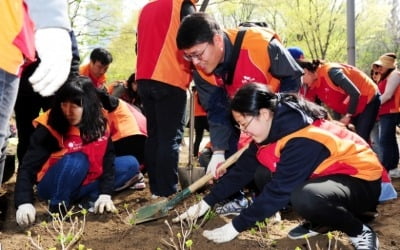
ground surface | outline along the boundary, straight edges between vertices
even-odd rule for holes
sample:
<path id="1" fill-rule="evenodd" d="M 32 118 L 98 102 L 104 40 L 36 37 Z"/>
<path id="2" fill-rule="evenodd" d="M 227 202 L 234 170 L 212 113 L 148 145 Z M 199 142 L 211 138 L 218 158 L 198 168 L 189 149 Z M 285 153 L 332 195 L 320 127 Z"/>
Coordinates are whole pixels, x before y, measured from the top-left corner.
<path id="1" fill-rule="evenodd" d="M 114 196 L 114 201 L 120 212 L 119 216 L 115 214 L 98 215 L 88 214 L 83 236 L 79 243 L 94 250 L 105 249 L 173 249 L 163 244 L 162 240 L 171 238 L 169 229 L 164 220 L 171 221 L 176 212 L 170 211 L 168 217 L 133 226 L 125 222 L 129 214 L 123 209 L 126 205 L 129 211 L 156 201 L 151 200 L 148 188 L 142 191 L 127 190 Z M 192 249 L 222 249 L 236 250 L 249 249 L 296 249 L 296 247 L 307 250 L 307 240 L 293 240 L 287 238 L 287 232 L 298 224 L 299 219 L 292 211 L 282 215 L 282 222 L 262 228 L 262 234 L 252 233 L 248 231 L 240 234 L 238 238 L 228 243 L 217 245 L 205 239 L 201 234 L 204 229 L 211 229 L 224 225 L 229 218 L 215 217 L 204 224 L 201 228 L 195 229 L 189 238 L 193 241 Z M 36 242 L 39 237 L 44 250 L 56 245 L 53 238 L 41 225 L 43 221 L 51 221 L 48 214 L 39 204 L 35 204 L 38 209 L 36 224 L 28 228 L 19 228 L 15 221 L 15 210 L 13 206 L 12 195 L 14 184 L 14 178 L 5 186 L 8 192 L 7 196 L 9 201 L 8 212 L 5 217 L 0 235 L 1 249 L 9 250 L 24 249 L 39 249 L 30 247 L 26 231 L 30 231 Z M 400 249 L 400 199 L 379 205 L 379 215 L 371 225 L 379 235 L 381 249 L 386 250 Z M 308 240 L 311 249 L 329 249 L 327 235 L 319 235 Z M 334 238 L 331 249 L 353 249 L 344 235 L 334 232 Z M 197 198 L 207 192 L 205 188 L 202 193 L 191 196 L 175 207 L 179 211 L 183 211 L 185 206 L 189 206 L 195 202 Z M 176 234 L 182 229 L 179 225 L 172 224 L 173 238 L 177 242 Z M 396 190 L 400 192 L 400 179 L 393 180 Z M 181 158 L 182 164 L 185 165 L 185 159 Z M 64 227 L 68 227 L 71 223 L 66 223 Z M 78 249 L 77 245 L 70 249 Z M 63 249 L 58 245 L 56 249 Z"/>

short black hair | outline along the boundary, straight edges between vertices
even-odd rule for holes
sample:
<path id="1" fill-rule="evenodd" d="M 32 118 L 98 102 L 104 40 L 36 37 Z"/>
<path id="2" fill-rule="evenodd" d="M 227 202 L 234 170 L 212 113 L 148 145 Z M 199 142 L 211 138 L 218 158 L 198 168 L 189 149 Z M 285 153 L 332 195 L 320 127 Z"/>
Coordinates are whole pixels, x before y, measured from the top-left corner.
<path id="1" fill-rule="evenodd" d="M 108 65 L 112 63 L 113 59 L 113 58 L 110 52 L 103 48 L 98 47 L 98 48 L 93 49 L 93 50 L 90 55 L 90 59 L 94 64 L 97 60 L 98 61 L 103 65 Z"/>

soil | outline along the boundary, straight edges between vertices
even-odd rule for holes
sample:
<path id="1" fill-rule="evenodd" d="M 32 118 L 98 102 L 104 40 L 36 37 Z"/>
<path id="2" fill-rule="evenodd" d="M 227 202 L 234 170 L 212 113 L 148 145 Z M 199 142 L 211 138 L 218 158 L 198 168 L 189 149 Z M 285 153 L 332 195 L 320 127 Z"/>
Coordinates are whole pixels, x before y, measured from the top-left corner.
<path id="1" fill-rule="evenodd" d="M 140 191 L 126 190 L 114 195 L 114 203 L 119 210 L 119 214 L 107 214 L 99 215 L 91 213 L 87 214 L 83 234 L 78 243 L 89 249 L 97 250 L 108 249 L 184 249 L 179 247 L 173 248 L 163 244 L 171 238 L 178 242 L 177 234 L 184 232 L 179 224 L 172 224 L 171 219 L 176 216 L 176 211 L 181 212 L 194 203 L 210 189 L 204 188 L 199 192 L 189 197 L 175 207 L 175 211 L 170 211 L 167 217 L 136 225 L 129 224 L 127 218 L 131 211 L 156 201 L 151 199 L 151 195 L 148 188 Z M 319 235 L 310 239 L 292 240 L 287 237 L 287 232 L 302 220 L 293 212 L 282 213 L 282 221 L 275 224 L 270 223 L 265 226 L 261 226 L 261 232 L 255 230 L 243 232 L 235 239 L 230 242 L 222 244 L 216 244 L 209 241 L 200 234 L 206 229 L 212 229 L 223 225 L 232 218 L 215 216 L 199 227 L 194 228 L 191 235 L 185 238 L 193 241 L 191 249 L 227 249 L 231 250 L 254 249 L 353 249 L 346 235 L 334 231 L 330 247 L 327 235 Z M 54 249 L 62 249 L 55 239 L 57 235 L 51 228 L 51 218 L 44 208 L 44 204 L 38 202 L 34 204 L 37 209 L 36 223 L 32 226 L 25 228 L 18 227 L 15 221 L 15 209 L 13 203 L 13 192 L 15 176 L 3 186 L 7 192 L 4 197 L 8 198 L 8 212 L 0 216 L 2 220 L 0 238 L 1 245 L 0 249 L 48 249 L 55 247 Z M 380 241 L 380 250 L 391 250 L 400 249 L 400 198 L 379 205 L 378 210 L 379 214 L 374 221 L 370 224 L 377 233 Z M 394 179 L 393 183 L 397 191 L 400 191 L 400 179 Z M 70 228 L 73 223 L 63 222 L 64 230 Z M 32 248 L 31 240 L 42 246 L 42 248 Z M 83 215 L 78 213 L 73 216 L 82 221 Z M 43 221 L 47 221 L 50 231 L 45 230 Z M 169 222 L 173 231 L 172 235 L 165 221 Z M 184 155 L 181 159 L 182 165 L 186 163 Z M 77 244 L 68 249 L 79 249 Z M 31 238 L 27 235 L 28 230 L 31 234 Z M 183 156 L 187 147 L 183 148 Z M 54 233 L 54 238 L 49 231 Z M 79 224 L 76 228 L 80 228 Z"/>

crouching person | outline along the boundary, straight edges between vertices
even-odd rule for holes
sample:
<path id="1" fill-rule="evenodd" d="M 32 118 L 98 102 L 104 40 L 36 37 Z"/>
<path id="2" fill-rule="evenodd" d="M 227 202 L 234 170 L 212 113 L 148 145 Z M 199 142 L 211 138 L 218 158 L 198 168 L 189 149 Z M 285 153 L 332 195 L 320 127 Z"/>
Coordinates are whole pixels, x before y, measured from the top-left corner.
<path id="1" fill-rule="evenodd" d="M 231 103 L 232 113 L 241 130 L 251 136 L 253 140 L 248 148 L 226 174 L 220 180 L 203 200 L 189 208 L 186 212 L 173 220 L 177 221 L 190 217 L 203 215 L 210 207 L 237 191 L 253 179 L 260 190 L 253 203 L 229 223 L 219 228 L 204 231 L 203 236 L 217 243 L 227 242 L 233 239 L 241 232 L 271 216 L 288 204 L 313 227 L 309 228 L 303 223 L 289 232 L 289 238 L 304 238 L 329 231 L 338 230 L 347 234 L 356 249 L 378 249 L 379 245 L 377 235 L 362 219 L 365 214 L 376 209 L 381 190 L 381 179 L 383 168 L 374 152 L 360 136 L 335 123 L 325 120 L 327 112 L 321 107 L 289 94 L 274 94 L 261 84 L 247 84 L 238 91 Z"/>
<path id="2" fill-rule="evenodd" d="M 113 165 L 116 160 L 112 142 L 109 135 L 109 130 L 95 88 L 88 77 L 76 77 L 68 80 L 57 93 L 52 108 L 34 120 L 35 130 L 31 137 L 30 145 L 18 170 L 15 192 L 16 220 L 19 225 L 28 225 L 34 222 L 35 214 L 33 186 L 37 185 L 37 194 L 40 199 L 48 201 L 50 212 L 66 212 L 61 210 L 65 206 L 68 210 L 74 202 L 93 201 L 95 212 L 101 213 L 115 210 L 111 195 L 114 189 L 122 185 L 128 180 L 133 177 L 134 169 L 138 170 L 138 161 L 132 156 L 126 156 L 118 161 L 125 171 L 120 171 Z"/>

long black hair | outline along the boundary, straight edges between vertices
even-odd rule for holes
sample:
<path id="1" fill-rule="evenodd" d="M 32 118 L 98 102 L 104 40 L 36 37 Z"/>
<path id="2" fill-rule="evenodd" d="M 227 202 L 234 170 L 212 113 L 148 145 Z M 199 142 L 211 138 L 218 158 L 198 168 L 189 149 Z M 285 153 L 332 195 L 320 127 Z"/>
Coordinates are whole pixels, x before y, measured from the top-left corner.
<path id="1" fill-rule="evenodd" d="M 235 111 L 241 114 L 251 116 L 258 116 L 260 113 L 260 109 L 265 108 L 274 112 L 279 104 L 285 104 L 303 112 L 313 119 L 327 118 L 327 110 L 321 106 L 308 101 L 294 94 L 284 93 L 274 93 L 269 89 L 267 85 L 259 83 L 250 83 L 241 87 L 237 92 L 231 102 L 231 110 Z"/>
<path id="2" fill-rule="evenodd" d="M 311 60 L 313 61 L 302 59 L 296 60 L 296 62 L 304 69 L 306 69 L 311 72 L 316 72 L 317 68 L 321 65 L 325 64 L 325 61 L 317 59 Z"/>
<path id="3" fill-rule="evenodd" d="M 62 113 L 61 104 L 63 102 L 71 102 L 83 108 L 82 118 L 80 123 L 78 125 L 83 142 L 88 143 L 96 140 L 104 135 L 107 125 L 107 121 L 103 114 L 100 102 L 96 93 L 96 90 L 91 80 L 87 77 L 80 76 L 70 78 L 59 90 L 56 94 L 52 108 L 49 114 L 48 124 L 60 134 L 64 135 L 68 132 L 70 125 L 63 112 Z"/>

